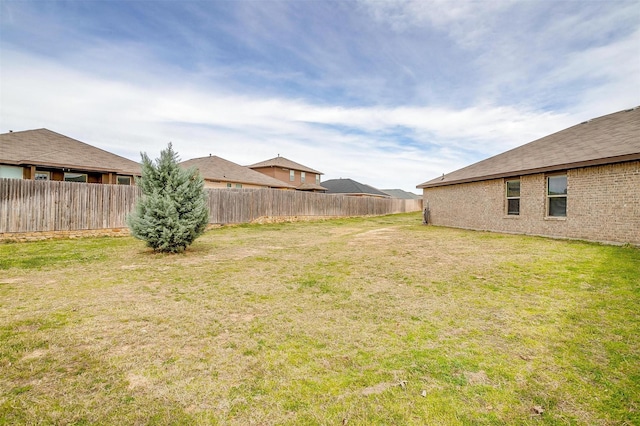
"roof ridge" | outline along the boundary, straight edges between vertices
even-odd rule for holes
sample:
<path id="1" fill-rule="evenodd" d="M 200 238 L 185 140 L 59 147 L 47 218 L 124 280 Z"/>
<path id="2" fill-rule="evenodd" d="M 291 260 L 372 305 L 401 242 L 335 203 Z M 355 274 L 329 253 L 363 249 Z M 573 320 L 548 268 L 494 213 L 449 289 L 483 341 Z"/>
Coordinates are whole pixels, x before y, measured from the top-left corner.
<path id="1" fill-rule="evenodd" d="M 607 164 L 607 159 L 617 162 L 640 159 L 640 106 L 601 116 L 579 123 L 471 164 L 418 185 L 417 188 L 445 185 L 526 174 L 563 170 L 574 167 Z"/>
<path id="2" fill-rule="evenodd" d="M 263 161 L 248 165 L 247 167 L 251 168 L 270 167 L 283 167 L 321 175 L 325 174 L 319 171 L 314 169 L 292 160 L 286 157 L 278 155 L 277 157 L 271 158 Z"/>

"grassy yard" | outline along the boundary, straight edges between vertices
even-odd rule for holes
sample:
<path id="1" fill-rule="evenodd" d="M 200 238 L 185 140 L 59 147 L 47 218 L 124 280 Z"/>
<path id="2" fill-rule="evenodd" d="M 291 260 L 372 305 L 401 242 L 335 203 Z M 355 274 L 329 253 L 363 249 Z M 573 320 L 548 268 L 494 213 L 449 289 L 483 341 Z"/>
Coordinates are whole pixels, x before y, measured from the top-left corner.
<path id="1" fill-rule="evenodd" d="M 422 225 L 419 213 L 374 218 L 227 227 L 210 230 L 182 255 L 154 254 L 133 238 L 95 238 L 0 244 L 0 424 L 51 424 L 392 425 L 558 424 L 613 425 L 640 424 L 640 250 L 636 248 L 457 230 Z"/>

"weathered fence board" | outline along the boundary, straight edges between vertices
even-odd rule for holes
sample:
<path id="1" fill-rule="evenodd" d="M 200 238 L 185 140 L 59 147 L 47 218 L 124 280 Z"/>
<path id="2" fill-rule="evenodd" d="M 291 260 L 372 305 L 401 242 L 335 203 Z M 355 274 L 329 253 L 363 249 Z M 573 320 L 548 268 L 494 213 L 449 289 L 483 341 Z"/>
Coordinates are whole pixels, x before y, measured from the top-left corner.
<path id="1" fill-rule="evenodd" d="M 139 187 L 119 185 L 85 184 L 68 182 L 0 179 L 0 233 L 16 233 L 50 231 L 65 231 L 126 228 L 126 216 L 133 210 L 141 192 Z M 422 209 L 422 200 L 385 199 L 368 197 L 352 197 L 339 195 L 270 189 L 206 189 L 210 214 L 210 224 L 248 223 L 262 217 L 296 217 L 300 216 L 335 217 L 378 215 L 418 211 Z"/>

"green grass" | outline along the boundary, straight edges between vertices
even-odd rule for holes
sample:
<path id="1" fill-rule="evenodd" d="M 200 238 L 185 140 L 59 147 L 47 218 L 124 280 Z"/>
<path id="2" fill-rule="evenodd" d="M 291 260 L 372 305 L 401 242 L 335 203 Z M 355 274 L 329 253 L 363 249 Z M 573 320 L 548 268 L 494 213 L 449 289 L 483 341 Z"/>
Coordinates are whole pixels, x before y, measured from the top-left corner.
<path id="1" fill-rule="evenodd" d="M 511 424 L 633 425 L 640 421 L 640 249 L 423 226 L 419 213 L 384 217 L 227 227 L 210 230 L 182 255 L 155 254 L 132 238 L 95 238 L 0 244 L 0 424 L 221 424 L 337 425 L 440 424 L 448 425 Z"/>

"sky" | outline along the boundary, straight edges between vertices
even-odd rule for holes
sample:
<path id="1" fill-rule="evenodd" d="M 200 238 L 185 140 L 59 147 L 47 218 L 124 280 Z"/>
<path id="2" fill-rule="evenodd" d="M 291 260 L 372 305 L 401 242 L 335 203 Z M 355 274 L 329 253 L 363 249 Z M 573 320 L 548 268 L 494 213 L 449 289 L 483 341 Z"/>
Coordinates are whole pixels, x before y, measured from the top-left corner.
<path id="1" fill-rule="evenodd" d="M 141 151 L 156 159 L 170 141 L 182 160 L 213 155 L 247 166 L 279 155 L 324 173 L 322 180 L 348 178 L 382 189 L 398 188 L 417 193 L 416 185 L 584 121 L 640 105 L 640 1 L 500 1 L 301 0 L 291 1 L 174 1 L 146 0 L 23 1 L 0 0 L 0 132 L 46 128 L 139 162 Z"/>

